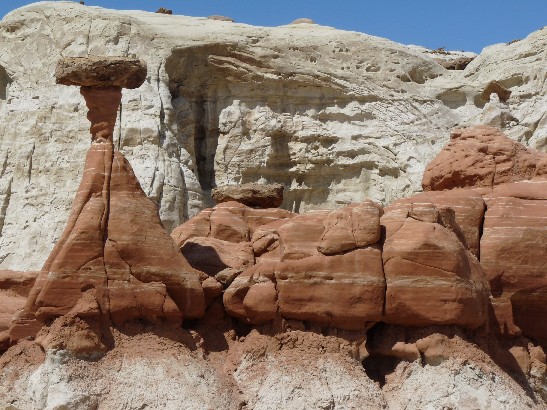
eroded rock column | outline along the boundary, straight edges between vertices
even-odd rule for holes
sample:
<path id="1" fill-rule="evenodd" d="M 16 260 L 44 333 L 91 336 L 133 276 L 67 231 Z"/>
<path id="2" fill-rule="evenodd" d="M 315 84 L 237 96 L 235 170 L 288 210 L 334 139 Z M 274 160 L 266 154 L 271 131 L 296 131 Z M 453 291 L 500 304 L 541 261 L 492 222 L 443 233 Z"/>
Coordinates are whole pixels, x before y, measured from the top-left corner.
<path id="1" fill-rule="evenodd" d="M 87 117 L 90 121 L 91 145 L 87 154 L 84 173 L 64 232 L 51 253 L 30 295 L 24 310 L 10 329 L 11 341 L 36 334 L 44 326 L 62 316 L 60 327 L 91 328 L 101 338 L 101 329 L 111 325 L 122 326 L 127 322 L 138 319 L 157 325 L 180 326 L 183 318 L 194 318 L 203 315 L 205 307 L 203 292 L 197 274 L 182 256 L 161 224 L 156 206 L 144 193 L 128 162 L 121 153 L 114 151 L 113 133 L 123 88 L 135 88 L 140 86 L 146 78 L 146 65 L 139 60 L 116 57 L 65 58 L 59 62 L 56 72 L 57 83 L 68 85 L 78 85 L 89 109 Z"/>

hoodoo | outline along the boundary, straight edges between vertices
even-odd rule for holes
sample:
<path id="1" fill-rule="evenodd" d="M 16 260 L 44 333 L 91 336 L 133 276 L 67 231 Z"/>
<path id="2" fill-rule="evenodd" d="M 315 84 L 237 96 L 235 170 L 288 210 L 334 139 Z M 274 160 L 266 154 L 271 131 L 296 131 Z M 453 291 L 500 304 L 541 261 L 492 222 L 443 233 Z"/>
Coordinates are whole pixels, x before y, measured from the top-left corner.
<path id="1" fill-rule="evenodd" d="M 114 151 L 113 132 L 123 89 L 140 87 L 146 77 L 146 66 L 141 60 L 113 57 L 63 58 L 57 66 L 56 77 L 58 84 L 79 85 L 89 111 L 87 117 L 90 122 L 91 144 L 86 157 L 84 172 L 65 231 L 54 247 L 31 291 L 26 305 L 10 329 L 10 335 L 12 342 L 28 336 L 35 336 L 44 324 L 50 324 L 57 318 L 66 316 L 65 320 L 96 334 L 94 340 L 104 342 L 102 332 L 111 325 L 121 326 L 127 321 L 141 319 L 160 325 L 181 326 L 183 318 L 194 318 L 202 316 L 205 308 L 203 291 L 196 272 L 191 268 L 177 249 L 159 220 L 157 207 L 143 192 L 130 165 L 121 152 Z"/>
<path id="2" fill-rule="evenodd" d="M 302 19 L 281 27 L 255 27 L 215 16 L 204 18 L 185 17 L 162 8 L 157 13 L 106 10 L 73 2 L 41 2 L 10 13 L 0 23 L 0 408 L 24 410 L 177 409 L 440 409 L 545 410 L 547 403 L 547 132 L 545 68 L 546 28 L 520 41 L 487 47 L 480 55 L 403 45 L 368 35 L 334 29 Z"/>

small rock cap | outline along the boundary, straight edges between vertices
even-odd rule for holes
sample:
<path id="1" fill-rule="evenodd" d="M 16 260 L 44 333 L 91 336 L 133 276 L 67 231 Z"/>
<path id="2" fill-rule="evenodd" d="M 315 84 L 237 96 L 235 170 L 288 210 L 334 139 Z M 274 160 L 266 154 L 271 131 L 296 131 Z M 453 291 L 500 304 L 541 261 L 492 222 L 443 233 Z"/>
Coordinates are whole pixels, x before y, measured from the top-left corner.
<path id="1" fill-rule="evenodd" d="M 280 184 L 270 184 L 247 183 L 239 185 L 227 185 L 215 188 L 211 192 L 213 199 L 218 203 L 232 201 L 236 201 L 250 207 L 263 208 L 277 208 L 282 204 L 283 200 L 284 186 Z"/>
<path id="2" fill-rule="evenodd" d="M 146 63 L 138 59 L 126 57 L 94 56 L 87 57 L 71 57 L 63 58 L 59 60 L 55 71 L 55 75 L 57 84 L 82 86 L 93 87 L 118 87 L 132 89 L 137 88 L 144 83 L 147 73 L 147 68 Z"/>

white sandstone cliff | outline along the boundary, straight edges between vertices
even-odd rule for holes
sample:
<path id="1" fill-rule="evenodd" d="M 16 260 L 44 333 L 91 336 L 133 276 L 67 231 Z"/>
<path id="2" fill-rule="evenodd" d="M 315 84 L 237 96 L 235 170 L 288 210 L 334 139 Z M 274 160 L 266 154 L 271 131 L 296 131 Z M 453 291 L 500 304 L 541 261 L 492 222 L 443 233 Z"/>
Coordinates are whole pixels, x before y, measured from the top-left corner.
<path id="1" fill-rule="evenodd" d="M 513 138 L 543 151 L 547 150 L 547 89 L 546 76 L 547 29 L 539 30 L 522 41 L 488 47 L 463 71 L 447 71 L 420 48 L 401 45 L 381 38 L 309 24 L 267 28 L 214 20 L 140 12 L 119 12 L 67 2 L 42 2 L 13 11 L 0 24 L 0 269 L 38 270 L 62 231 L 82 172 L 81 163 L 89 143 L 84 102 L 76 89 L 55 85 L 53 73 L 57 60 L 63 56 L 108 55 L 138 56 L 148 62 L 148 80 L 138 89 L 124 92 L 116 142 L 130 161 L 146 193 L 160 204 L 160 216 L 169 230 L 211 203 L 210 190 L 212 186 L 242 182 L 278 182 L 286 185 L 284 207 L 295 211 L 335 207 L 367 198 L 386 203 L 420 190 L 421 175 L 426 164 L 440 151 L 453 127 L 485 122 L 499 124 Z M 494 79 L 513 92 L 507 103 L 481 100 L 482 89 Z"/>

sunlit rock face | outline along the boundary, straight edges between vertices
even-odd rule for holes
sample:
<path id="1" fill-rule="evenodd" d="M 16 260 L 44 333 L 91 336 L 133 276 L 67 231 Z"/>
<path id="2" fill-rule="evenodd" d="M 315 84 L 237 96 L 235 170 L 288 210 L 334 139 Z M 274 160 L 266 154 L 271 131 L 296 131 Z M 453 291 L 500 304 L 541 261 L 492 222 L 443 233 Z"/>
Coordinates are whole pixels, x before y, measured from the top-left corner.
<path id="1" fill-rule="evenodd" d="M 87 149 L 86 141 L 75 138 L 86 131 L 85 108 L 77 90 L 54 84 L 55 63 L 61 57 L 114 55 L 143 58 L 149 69 L 145 83 L 137 89 L 124 92 L 112 142 L 126 155 L 146 195 L 160 205 L 160 218 L 168 232 L 212 203 L 210 193 L 212 187 L 246 182 L 279 183 L 285 186 L 283 209 L 299 212 L 320 208 L 336 208 L 368 198 L 384 204 L 418 191 L 424 167 L 448 140 L 450 128 L 493 121 L 512 138 L 542 150 L 546 150 L 545 73 L 540 57 L 547 41 L 546 30 L 539 30 L 520 42 L 489 47 L 463 70 L 445 70 L 427 50 L 401 45 L 388 40 L 311 24 L 298 24 L 272 28 L 255 27 L 219 20 L 140 12 L 119 12 L 67 2 L 45 2 L 11 12 L 0 24 L 0 225 L 0 268 L 20 270 L 39 269 L 62 232 L 82 173 L 81 165 Z M 483 91 L 493 80 L 512 92 L 506 103 L 490 95 L 491 101 L 484 101 Z"/>

